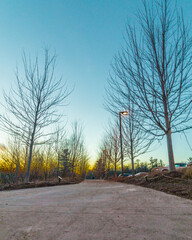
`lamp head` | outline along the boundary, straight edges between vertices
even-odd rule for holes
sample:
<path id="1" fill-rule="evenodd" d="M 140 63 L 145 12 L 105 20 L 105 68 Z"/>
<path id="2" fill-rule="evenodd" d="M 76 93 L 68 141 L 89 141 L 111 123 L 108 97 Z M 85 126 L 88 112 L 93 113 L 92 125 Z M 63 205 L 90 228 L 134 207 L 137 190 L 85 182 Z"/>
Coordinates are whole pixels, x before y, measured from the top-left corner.
<path id="1" fill-rule="evenodd" d="M 123 111 L 119 113 L 123 115 L 128 115 L 128 112 L 127 111 Z"/>

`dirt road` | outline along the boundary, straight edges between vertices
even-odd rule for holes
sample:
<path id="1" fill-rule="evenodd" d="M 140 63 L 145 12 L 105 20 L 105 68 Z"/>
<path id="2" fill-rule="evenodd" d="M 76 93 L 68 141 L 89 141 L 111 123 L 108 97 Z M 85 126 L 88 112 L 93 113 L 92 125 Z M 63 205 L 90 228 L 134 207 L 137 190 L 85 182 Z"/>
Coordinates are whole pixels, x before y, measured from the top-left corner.
<path id="1" fill-rule="evenodd" d="M 0 240 L 93 240 L 118 240 L 123 239 L 130 240 L 134 239 L 143 240 L 156 240 L 160 239 L 169 240 L 183 240 L 192 239 L 192 201 L 149 189 L 125 184 L 90 180 L 79 184 L 44 188 L 19 190 L 14 191 L 0 192 Z"/>

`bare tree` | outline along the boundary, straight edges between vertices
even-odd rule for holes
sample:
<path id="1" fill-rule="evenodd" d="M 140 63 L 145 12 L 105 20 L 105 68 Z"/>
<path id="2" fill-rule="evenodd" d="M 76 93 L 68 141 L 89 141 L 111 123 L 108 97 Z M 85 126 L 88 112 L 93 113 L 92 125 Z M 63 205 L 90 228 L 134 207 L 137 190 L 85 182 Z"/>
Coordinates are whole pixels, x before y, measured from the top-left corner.
<path id="1" fill-rule="evenodd" d="M 108 132 L 107 139 L 108 143 L 108 147 L 107 152 L 106 151 L 108 157 L 110 157 L 110 161 L 113 166 L 114 166 L 115 172 L 115 177 L 117 177 L 117 169 L 120 159 L 121 161 L 120 145 L 119 130 L 119 126 L 117 122 L 113 123 L 110 123 L 110 126 Z"/>
<path id="2" fill-rule="evenodd" d="M 77 121 L 76 120 L 73 124 L 73 130 L 68 142 L 68 147 L 70 154 L 69 158 L 70 160 L 71 168 L 72 172 L 72 176 L 74 176 L 74 173 L 76 168 L 80 163 L 80 159 L 81 161 L 82 157 L 85 153 L 85 149 L 83 135 L 83 129 L 81 124 Z"/>
<path id="3" fill-rule="evenodd" d="M 172 133 L 180 132 L 192 127 L 191 120 L 192 98 L 191 99 L 192 87 L 191 75 L 192 71 L 192 39 L 189 34 L 189 30 L 185 24 L 182 11 L 178 12 L 176 7 L 172 7 L 169 0 L 158 0 L 152 3 L 152 1 L 143 0 L 143 10 L 138 11 L 139 29 L 133 26 L 128 25 L 126 29 L 125 41 L 126 45 L 116 57 L 115 64 L 113 65 L 117 78 L 113 80 L 115 88 L 118 89 L 120 96 L 129 97 L 135 106 L 135 110 L 142 116 L 143 121 L 141 125 L 145 131 L 150 133 L 157 137 L 162 137 L 166 134 L 167 142 L 168 154 L 170 171 L 175 171 L 172 141 Z"/>
<path id="4" fill-rule="evenodd" d="M 87 173 L 90 167 L 89 162 L 89 158 L 87 153 L 85 152 L 87 151 L 83 151 L 83 153 L 81 155 L 78 166 L 78 174 L 81 176 L 86 177 L 86 173 Z"/>
<path id="5" fill-rule="evenodd" d="M 109 135 L 107 130 L 106 134 L 103 139 L 101 143 L 101 145 L 98 153 L 99 157 L 99 158 L 103 160 L 104 172 L 106 178 L 109 174 L 111 168 L 112 162 L 112 142 L 110 140 Z"/>
<path id="6" fill-rule="evenodd" d="M 126 95 L 119 90 L 118 81 L 122 79 L 116 78 L 118 77 L 115 66 L 113 68 L 114 72 L 114 76 L 110 75 L 108 82 L 109 87 L 106 91 L 105 107 L 116 119 L 120 113 L 124 108 L 129 113 L 123 118 L 122 125 L 123 150 L 124 154 L 123 155 L 127 158 L 131 160 L 132 168 L 132 175 L 134 176 L 135 169 L 134 168 L 134 159 L 147 152 L 152 143 L 153 143 L 154 137 L 149 134 L 149 132 L 144 131 L 142 125 L 144 121 L 143 117 L 136 110 L 135 103 L 131 101 L 129 91 L 130 93 L 130 88 L 127 86 L 124 87 L 124 91 L 126 91 Z M 119 123 L 117 122 L 114 128 L 115 131 L 118 131 L 119 127 Z M 111 123 L 109 128 L 114 129 L 111 128 L 112 124 Z"/>
<path id="7" fill-rule="evenodd" d="M 140 115 L 136 112 L 134 108 L 134 103 L 129 102 L 128 106 L 126 109 L 128 110 L 128 114 L 126 118 L 124 119 L 123 124 L 123 133 L 124 142 L 125 156 L 128 156 L 129 159 L 131 159 L 132 169 L 132 175 L 134 178 L 134 171 L 135 173 L 134 165 L 134 161 L 135 159 L 148 151 L 150 147 L 153 142 L 154 138 L 150 136 L 150 134 L 142 129 L 141 125 L 143 121 L 143 120 Z"/>
<path id="8" fill-rule="evenodd" d="M 24 78 L 21 78 L 17 70 L 16 77 L 16 89 L 11 91 L 9 95 L 5 94 L 6 108 L 8 114 L 0 115 L 1 128 L 10 133 L 22 136 L 23 142 L 28 145 L 29 149 L 27 170 L 26 175 L 25 182 L 29 181 L 31 163 L 33 154 L 33 149 L 34 145 L 43 143 L 53 132 L 44 130 L 49 126 L 57 122 L 61 119 L 62 115 L 58 113 L 58 107 L 65 105 L 66 99 L 70 94 L 67 89 L 66 83 L 62 84 L 62 78 L 57 79 L 55 76 L 55 71 L 56 55 L 50 55 L 49 51 L 45 48 L 43 65 L 42 66 L 37 56 L 34 61 L 34 62 L 24 54 L 23 58 Z"/>
<path id="9" fill-rule="evenodd" d="M 60 166 L 61 159 L 60 158 L 63 151 L 63 146 L 65 142 L 66 139 L 65 138 L 66 132 L 64 131 L 64 127 L 61 128 L 59 125 L 56 128 L 56 129 L 53 139 L 55 147 L 55 151 L 57 159 L 57 176 L 59 176 Z"/>
<path id="10" fill-rule="evenodd" d="M 50 175 L 50 170 L 51 172 L 54 168 L 55 169 L 57 161 L 56 160 L 52 145 L 53 144 L 46 144 L 43 149 L 44 161 L 44 177 L 46 181 L 47 179 Z"/>

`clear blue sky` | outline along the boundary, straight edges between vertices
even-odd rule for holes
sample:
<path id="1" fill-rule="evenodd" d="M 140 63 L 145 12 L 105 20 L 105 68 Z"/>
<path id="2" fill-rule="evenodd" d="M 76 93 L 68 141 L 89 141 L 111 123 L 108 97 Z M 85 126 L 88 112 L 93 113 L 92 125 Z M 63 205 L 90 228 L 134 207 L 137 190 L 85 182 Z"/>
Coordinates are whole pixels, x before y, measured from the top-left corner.
<path id="1" fill-rule="evenodd" d="M 75 85 L 75 89 L 70 98 L 70 104 L 66 109 L 66 119 L 68 122 L 67 127 L 70 128 L 70 123 L 76 119 L 84 123 L 84 133 L 87 147 L 91 157 L 95 158 L 97 153 L 98 146 L 101 140 L 110 115 L 103 108 L 104 87 L 106 86 L 110 65 L 114 55 L 120 48 L 123 43 L 123 39 L 122 35 L 127 21 L 134 23 L 136 10 L 141 4 L 142 0 L 0 0 L 0 80 L 1 86 L 0 101 L 3 101 L 2 94 L 2 88 L 6 91 L 14 84 L 15 76 L 16 62 L 21 67 L 21 57 L 23 50 L 31 54 L 42 53 L 42 48 L 46 46 L 57 52 L 57 67 L 58 73 L 63 75 L 63 80 L 68 82 L 69 87 Z M 192 154 L 186 143 L 185 138 L 181 135 L 173 136 L 176 161 L 186 160 Z M 154 148 L 156 150 L 148 154 L 143 159 L 147 160 L 151 156 L 157 157 L 167 161 L 167 152 L 165 142 L 161 147 L 158 143 Z M 185 16 L 188 21 L 191 21 L 192 0 L 178 0 L 178 4 L 183 6 Z M 0 143 L 5 143 L 5 136 L 0 131 Z M 192 142 L 191 132 L 188 132 L 189 140 Z"/>

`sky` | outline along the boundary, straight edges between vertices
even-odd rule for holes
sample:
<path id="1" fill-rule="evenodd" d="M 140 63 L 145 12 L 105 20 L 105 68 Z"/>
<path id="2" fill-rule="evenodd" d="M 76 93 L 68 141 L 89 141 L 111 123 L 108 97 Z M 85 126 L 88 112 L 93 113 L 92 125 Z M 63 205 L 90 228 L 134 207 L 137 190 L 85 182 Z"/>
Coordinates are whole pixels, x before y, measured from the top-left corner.
<path id="1" fill-rule="evenodd" d="M 57 56 L 57 73 L 63 77 L 63 81 L 66 81 L 69 89 L 75 88 L 69 98 L 69 105 L 65 107 L 64 111 L 66 115 L 65 120 L 67 124 L 66 127 L 69 132 L 73 121 L 77 120 L 83 123 L 84 129 L 85 142 L 92 161 L 96 159 L 98 150 L 100 144 L 110 117 L 109 113 L 104 108 L 104 103 L 105 89 L 114 55 L 117 53 L 123 43 L 123 35 L 126 23 L 130 23 L 137 24 L 135 16 L 136 11 L 142 4 L 142 0 L 14 0 L 0 0 L 0 100 L 3 104 L 3 91 L 8 92 L 11 86 L 14 86 L 15 80 L 16 65 L 22 70 L 21 60 L 23 51 L 32 56 L 43 54 L 43 48 L 48 47 L 51 51 L 55 51 Z M 188 157 L 192 156 L 191 150 L 182 134 L 173 135 L 173 139 L 176 161 L 185 161 Z M 167 152 L 165 139 L 159 143 L 155 143 L 151 151 L 140 159 L 147 160 L 152 156 L 161 159 L 167 162 Z M 191 21 L 192 0 L 178 0 L 178 5 L 182 6 L 186 20 Z M 0 131 L 0 143 L 6 143 L 6 137 L 4 133 Z M 192 138 L 190 130 L 187 134 L 188 139 L 192 144 Z M 0 111 L 4 111 L 1 106 Z"/>

